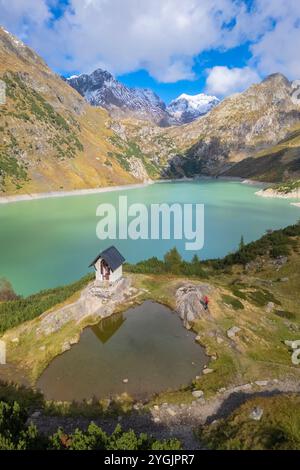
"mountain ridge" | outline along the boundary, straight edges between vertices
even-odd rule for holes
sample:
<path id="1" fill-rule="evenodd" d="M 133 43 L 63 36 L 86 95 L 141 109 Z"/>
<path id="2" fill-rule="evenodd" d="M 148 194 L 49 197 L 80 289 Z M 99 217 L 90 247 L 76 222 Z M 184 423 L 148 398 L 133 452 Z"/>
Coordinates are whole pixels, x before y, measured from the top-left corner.
<path id="1" fill-rule="evenodd" d="M 0 28 L 0 79 L 6 83 L 7 100 L 5 104 L 0 106 L 0 191 L 5 195 L 93 188 L 134 183 L 151 179 L 225 175 L 259 179 L 272 182 L 300 178 L 300 106 L 292 100 L 293 87 L 287 78 L 280 74 L 272 74 L 260 83 L 253 85 L 244 92 L 226 98 L 207 113 L 187 124 L 162 127 L 152 121 L 137 119 L 133 116 L 110 116 L 107 110 L 101 107 L 93 107 L 74 89 L 51 70 L 37 54 L 8 32 Z M 144 89 L 141 97 L 152 103 L 153 94 Z M 161 105 L 159 99 L 153 98 L 155 112 Z M 112 76 L 107 72 L 104 78 L 110 81 Z"/>
<path id="2" fill-rule="evenodd" d="M 113 77 L 111 73 L 102 69 L 97 69 L 90 74 L 85 74 L 75 75 L 64 79 L 82 96 L 93 106 L 102 107 L 109 111 L 112 116 L 119 119 L 131 117 L 152 122 L 162 127 L 176 125 L 181 125 L 192 121 L 200 116 L 209 112 L 209 111 L 220 102 L 216 97 L 211 97 L 202 93 L 197 95 L 192 95 L 182 94 L 174 100 L 167 106 L 160 97 L 149 88 L 128 87 Z"/>
<path id="3" fill-rule="evenodd" d="M 46 63 L 32 50 L 4 29 L 0 27 L 0 78 L 6 85 L 6 102 L 0 106 L 0 190 L 4 195 L 76 189 L 135 183 L 144 179 L 133 175 L 131 168 L 133 163 L 125 168 L 115 156 L 116 149 L 112 141 L 114 133 L 109 126 L 110 118 L 106 110 L 93 108 L 73 89 L 48 67 Z"/>

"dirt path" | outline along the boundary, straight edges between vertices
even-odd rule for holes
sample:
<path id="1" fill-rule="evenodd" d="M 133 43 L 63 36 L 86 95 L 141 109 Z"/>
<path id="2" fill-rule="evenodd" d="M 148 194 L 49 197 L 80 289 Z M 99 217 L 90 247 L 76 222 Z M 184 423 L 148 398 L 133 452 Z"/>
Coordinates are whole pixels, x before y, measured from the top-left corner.
<path id="1" fill-rule="evenodd" d="M 201 425 L 227 416 L 238 407 L 249 399 L 260 396 L 272 396 L 285 393 L 300 393 L 300 383 L 278 382 L 280 381 L 259 381 L 265 385 L 247 384 L 228 389 L 216 395 L 213 399 L 207 400 L 201 398 L 189 404 L 172 405 L 167 403 L 148 409 L 139 404 L 135 405 L 133 411 L 125 416 L 101 417 L 92 420 L 110 434 L 117 424 L 121 423 L 123 430 L 133 429 L 137 432 L 146 432 L 160 439 L 166 439 L 174 437 L 180 439 L 185 450 L 194 450 L 202 448 L 193 431 Z M 86 429 L 91 419 L 80 417 L 45 416 L 35 412 L 31 420 L 36 424 L 40 431 L 49 434 L 54 433 L 60 425 L 67 432 L 72 432 L 77 428 Z"/>

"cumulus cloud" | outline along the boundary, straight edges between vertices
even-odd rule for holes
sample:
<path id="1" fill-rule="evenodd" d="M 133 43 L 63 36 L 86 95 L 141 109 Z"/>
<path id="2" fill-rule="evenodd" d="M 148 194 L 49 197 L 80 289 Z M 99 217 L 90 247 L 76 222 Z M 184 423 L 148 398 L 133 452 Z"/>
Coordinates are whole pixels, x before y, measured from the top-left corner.
<path id="1" fill-rule="evenodd" d="M 224 26 L 236 16 L 237 9 L 233 0 L 148 0 L 70 0 L 69 5 L 61 18 L 53 23 L 50 28 L 44 14 L 40 14 L 40 23 L 33 28 L 28 39 L 29 44 L 44 56 L 52 66 L 68 71 L 90 71 L 99 66 L 103 66 L 117 74 L 133 71 L 142 68 L 147 69 L 153 77 L 166 82 L 193 78 L 193 58 L 205 50 L 221 46 L 223 42 Z M 3 20 L 8 26 L 12 25 L 14 33 L 20 27 L 25 15 L 23 5 L 25 0 L 12 0 L 21 7 L 18 16 L 16 11 L 11 15 L 7 0 L 0 0 Z M 40 4 L 47 8 L 48 2 L 44 0 L 38 0 Z M 30 12 L 35 10 L 28 5 Z M 13 16 L 18 18 L 13 22 Z"/>
<path id="2" fill-rule="evenodd" d="M 244 90 L 254 83 L 259 82 L 260 78 L 257 72 L 249 67 L 239 68 L 229 68 L 225 66 L 216 66 L 209 70 L 206 82 L 206 90 L 208 93 L 222 97 L 236 92 L 240 92 Z"/>
<path id="3" fill-rule="evenodd" d="M 23 40 L 31 40 L 31 32 L 35 33 L 36 28 L 40 28 L 41 25 L 45 25 L 51 19 L 51 13 L 46 1 L 26 0 L 0 0 L 1 23 L 11 32 L 19 36 Z"/>
<path id="4" fill-rule="evenodd" d="M 300 42 L 300 0 L 254 0 L 250 3 L 243 0 L 69 0 L 59 18 L 53 16 L 53 7 L 61 5 L 62 0 L 0 0 L 1 21 L 7 29 L 19 36 L 44 57 L 50 65 L 57 70 L 68 72 L 89 72 L 98 67 L 105 68 L 116 74 L 126 73 L 140 69 L 145 69 L 160 82 L 173 82 L 184 79 L 195 79 L 193 68 L 195 58 L 204 51 L 229 49 L 249 41 L 252 57 L 246 67 L 239 69 L 213 67 L 208 75 L 207 88 L 218 90 L 218 95 L 228 91 L 238 91 L 251 82 L 257 80 L 258 74 L 263 75 L 279 71 L 284 73 L 290 78 L 300 78 L 300 64 L 297 60 L 298 46 Z"/>
<path id="5" fill-rule="evenodd" d="M 291 0 L 287 1 L 279 0 L 271 1 L 263 0 L 260 8 L 266 8 L 260 11 L 273 20 L 273 26 L 251 47 L 252 57 L 251 63 L 263 74 L 269 74 L 275 72 L 280 72 L 286 75 L 291 79 L 300 79 L 300 73 L 299 51 L 300 41 L 300 4 L 299 0 Z"/>

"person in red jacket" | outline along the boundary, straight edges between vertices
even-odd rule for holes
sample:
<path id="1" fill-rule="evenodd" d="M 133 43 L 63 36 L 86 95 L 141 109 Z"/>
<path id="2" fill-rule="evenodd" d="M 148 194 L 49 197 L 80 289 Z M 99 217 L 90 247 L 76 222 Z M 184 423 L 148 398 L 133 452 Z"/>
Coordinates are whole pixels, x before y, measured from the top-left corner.
<path id="1" fill-rule="evenodd" d="M 204 307 L 206 311 L 208 308 L 209 300 L 207 296 L 204 296 L 203 301 Z"/>

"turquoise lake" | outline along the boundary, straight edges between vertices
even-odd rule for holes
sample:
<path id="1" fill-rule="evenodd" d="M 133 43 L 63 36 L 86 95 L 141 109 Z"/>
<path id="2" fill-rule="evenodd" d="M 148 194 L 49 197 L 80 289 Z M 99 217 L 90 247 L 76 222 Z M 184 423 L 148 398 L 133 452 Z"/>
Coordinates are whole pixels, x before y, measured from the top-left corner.
<path id="1" fill-rule="evenodd" d="M 196 253 L 202 259 L 221 257 L 237 248 L 242 234 L 246 243 L 257 239 L 268 229 L 277 229 L 296 222 L 300 216 L 300 208 L 290 205 L 291 200 L 262 198 L 255 195 L 256 186 L 227 181 L 205 181 L 162 183 L 150 185 L 142 188 L 83 196 L 77 196 L 18 202 L 0 206 L 0 276 L 9 279 L 17 293 L 25 295 L 44 289 L 68 283 L 77 279 L 89 272 L 88 265 L 101 250 L 112 244 L 118 248 L 129 262 L 134 262 L 154 256 L 162 258 L 166 251 L 176 245 L 185 259 L 191 259 L 195 252 L 185 250 L 185 240 L 112 240 L 100 241 L 96 235 L 96 226 L 100 219 L 96 215 L 96 207 L 102 203 L 111 203 L 117 207 L 119 195 L 128 196 L 128 203 L 142 203 L 148 206 L 153 203 L 203 203 L 205 208 L 205 241 L 203 249 Z"/>

